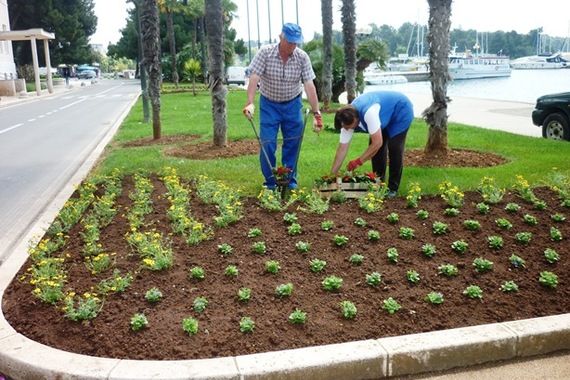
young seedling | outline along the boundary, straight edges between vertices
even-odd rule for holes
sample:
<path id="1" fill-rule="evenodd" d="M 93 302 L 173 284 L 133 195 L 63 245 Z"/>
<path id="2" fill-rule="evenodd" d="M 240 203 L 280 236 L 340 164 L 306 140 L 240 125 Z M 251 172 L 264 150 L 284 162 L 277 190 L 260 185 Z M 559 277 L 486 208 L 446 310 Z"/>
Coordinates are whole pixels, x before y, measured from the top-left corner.
<path id="1" fill-rule="evenodd" d="M 327 277 L 322 281 L 322 285 L 324 290 L 333 292 L 339 290 L 343 283 L 343 279 L 339 277 L 333 275 Z"/>
<path id="2" fill-rule="evenodd" d="M 397 213 L 393 212 L 389 214 L 388 214 L 386 218 L 390 224 L 395 224 L 399 222 L 399 216 Z"/>
<path id="3" fill-rule="evenodd" d="M 310 270 L 315 273 L 320 272 L 324 269 L 327 263 L 326 262 L 326 261 L 315 258 L 316 259 L 311 260 L 309 264 L 310 266 Z"/>
<path id="4" fill-rule="evenodd" d="M 520 210 L 521 206 L 516 203 L 508 203 L 505 207 L 505 211 L 512 213 L 515 213 Z"/>
<path id="5" fill-rule="evenodd" d="M 253 253 L 260 254 L 265 254 L 266 252 L 266 245 L 264 241 L 259 241 L 253 243 L 251 248 Z"/>
<path id="6" fill-rule="evenodd" d="M 460 210 L 456 208 L 446 208 L 444 211 L 444 215 L 449 216 L 450 216 L 454 217 L 459 215 L 460 214 Z"/>
<path id="7" fill-rule="evenodd" d="M 208 306 L 208 302 L 207 298 L 203 297 L 196 297 L 193 302 L 193 308 L 195 312 L 200 313 L 204 312 L 207 306 Z"/>
<path id="8" fill-rule="evenodd" d="M 517 255 L 516 254 L 512 254 L 509 259 L 510 262 L 512 267 L 517 268 L 525 268 L 526 261 L 524 259 Z"/>
<path id="9" fill-rule="evenodd" d="M 274 260 L 270 260 L 265 262 L 265 267 L 266 271 L 272 274 L 276 274 L 281 269 L 280 264 L 278 261 Z"/>
<path id="10" fill-rule="evenodd" d="M 463 294 L 472 299 L 482 299 L 483 297 L 483 292 L 479 286 L 473 285 L 469 285 L 471 286 L 468 286 L 464 289 Z"/>
<path id="11" fill-rule="evenodd" d="M 561 241 L 563 238 L 561 231 L 557 228 L 555 227 L 551 227 L 550 230 L 550 237 L 552 241 Z"/>
<path id="12" fill-rule="evenodd" d="M 401 227 L 399 230 L 399 237 L 405 240 L 410 240 L 414 239 L 415 235 L 415 231 L 411 228 L 407 227 Z"/>
<path id="13" fill-rule="evenodd" d="M 383 309 L 387 311 L 389 314 L 393 314 L 397 312 L 397 311 L 401 309 L 401 305 L 394 299 L 392 297 L 388 297 L 390 298 L 383 300 Z"/>
<path id="14" fill-rule="evenodd" d="M 199 280 L 203 280 L 205 277 L 205 273 L 204 269 L 198 266 L 191 268 L 190 272 L 190 276 L 192 279 Z"/>
<path id="15" fill-rule="evenodd" d="M 524 222 L 528 225 L 529 225 L 533 226 L 538 224 L 538 221 L 536 217 L 529 214 L 525 214 L 523 217 Z"/>
<path id="16" fill-rule="evenodd" d="M 364 256 L 359 254 L 352 254 L 349 259 L 349 261 L 351 264 L 356 266 L 361 265 L 364 259 Z"/>
<path id="17" fill-rule="evenodd" d="M 367 221 L 360 217 L 359 217 L 355 219 L 354 224 L 357 226 L 361 227 L 365 227 L 367 225 Z"/>
<path id="18" fill-rule="evenodd" d="M 477 212 L 482 215 L 488 214 L 490 210 L 490 206 L 484 203 L 478 203 L 476 206 Z"/>
<path id="19" fill-rule="evenodd" d="M 257 237 L 262 235 L 262 233 L 261 229 L 254 227 L 249 230 L 247 235 L 250 239 L 251 238 Z"/>
<path id="20" fill-rule="evenodd" d="M 506 292 L 504 293 L 513 292 L 518 292 L 519 288 L 517 284 L 513 281 L 505 281 L 501 286 L 501 291 Z"/>
<path id="21" fill-rule="evenodd" d="M 230 255 L 233 251 L 233 247 L 230 245 L 226 243 L 225 243 L 218 245 L 218 250 L 221 254 L 225 256 Z"/>
<path id="22" fill-rule="evenodd" d="M 545 210 L 547 207 L 547 205 L 545 201 L 541 200 L 535 200 L 533 203 L 533 207 L 538 210 Z"/>
<path id="23" fill-rule="evenodd" d="M 444 302 L 444 298 L 442 293 L 438 292 L 431 292 L 427 294 L 425 298 L 426 301 L 432 304 L 438 305 L 443 303 Z"/>
<path id="24" fill-rule="evenodd" d="M 463 254 L 467 251 L 468 247 L 468 243 L 463 240 L 456 240 L 458 241 L 454 241 L 451 245 L 452 250 L 457 253 L 462 254 Z"/>
<path id="25" fill-rule="evenodd" d="M 421 209 L 423 210 L 418 210 L 416 213 L 417 218 L 421 220 L 426 220 L 429 216 L 429 212 L 425 210 Z"/>
<path id="26" fill-rule="evenodd" d="M 130 325 L 132 330 L 134 331 L 138 331 L 144 328 L 148 325 L 148 321 L 147 317 L 143 314 L 142 313 L 138 313 L 133 315 L 130 321 Z"/>
<path id="27" fill-rule="evenodd" d="M 246 287 L 243 287 L 239 289 L 237 293 L 238 299 L 241 302 L 247 302 L 250 300 L 251 296 L 251 289 Z"/>
<path id="28" fill-rule="evenodd" d="M 183 331 L 187 333 L 189 335 L 196 335 L 198 332 L 198 320 L 195 319 L 191 317 L 187 317 L 189 318 L 184 318 L 182 321 L 182 327 Z"/>
<path id="29" fill-rule="evenodd" d="M 334 222 L 331 220 L 325 220 L 321 222 L 321 229 L 325 231 L 327 231 L 331 230 L 334 226 Z"/>
<path id="30" fill-rule="evenodd" d="M 148 290 L 145 294 L 145 298 L 148 302 L 153 303 L 155 303 L 161 300 L 163 296 L 162 292 L 158 289 L 158 288 L 154 287 Z"/>
<path id="31" fill-rule="evenodd" d="M 239 324 L 240 328 L 241 333 L 252 333 L 255 327 L 255 322 L 249 317 L 245 316 L 243 317 L 242 317 Z"/>
<path id="32" fill-rule="evenodd" d="M 374 242 L 379 240 L 380 239 L 380 235 L 379 231 L 375 230 L 369 230 L 367 234 L 369 241 L 374 241 Z"/>
<path id="33" fill-rule="evenodd" d="M 567 219 L 566 218 L 563 214 L 557 213 L 552 215 L 551 216 L 551 220 L 552 220 L 559 223 L 563 222 Z"/>
<path id="34" fill-rule="evenodd" d="M 306 317 L 307 319 L 306 313 L 299 309 L 295 309 L 289 316 L 288 319 L 290 323 L 295 324 L 304 324 L 306 321 Z"/>
<path id="35" fill-rule="evenodd" d="M 472 231 L 479 231 L 481 228 L 480 222 L 476 220 L 470 219 L 463 221 L 463 223 L 464 227 L 469 230 Z"/>
<path id="36" fill-rule="evenodd" d="M 357 309 L 353 302 L 346 300 L 340 302 L 340 306 L 342 315 L 345 319 L 353 319 L 355 318 L 357 313 Z"/>
<path id="37" fill-rule="evenodd" d="M 225 269 L 224 274 L 229 277 L 234 277 L 238 276 L 239 272 L 237 266 L 233 265 L 228 265 Z"/>
<path id="38" fill-rule="evenodd" d="M 550 248 L 546 248 L 544 252 L 544 256 L 546 261 L 551 264 L 553 264 L 559 261 L 560 260 L 560 256 L 554 249 Z"/>
<path id="39" fill-rule="evenodd" d="M 435 221 L 432 226 L 432 230 L 435 235 L 443 235 L 449 232 L 449 229 L 447 224 L 439 221 Z"/>
<path id="40" fill-rule="evenodd" d="M 539 279 L 539 283 L 544 286 L 548 288 L 556 288 L 558 284 L 558 277 L 555 273 L 547 271 L 542 271 L 544 272 L 540 272 Z"/>
<path id="41" fill-rule="evenodd" d="M 498 250 L 502 248 L 503 246 L 503 238 L 499 236 L 495 235 L 491 236 L 489 236 L 487 237 L 488 245 L 491 249 Z"/>
<path id="42" fill-rule="evenodd" d="M 500 218 L 495 220 L 496 225 L 500 228 L 504 230 L 509 230 L 511 229 L 513 225 L 512 224 L 508 219 L 504 218 Z"/>
<path id="43" fill-rule="evenodd" d="M 520 244 L 527 245 L 529 244 L 532 238 L 532 233 L 530 232 L 520 232 L 515 234 L 515 238 L 516 242 Z"/>
<path id="44" fill-rule="evenodd" d="M 421 251 L 425 256 L 430 258 L 434 256 L 437 252 L 436 248 L 433 244 L 429 243 L 427 243 L 423 245 L 422 244 Z"/>
<path id="45" fill-rule="evenodd" d="M 293 285 L 292 283 L 289 283 L 285 284 L 281 284 L 277 286 L 275 291 L 276 295 L 280 298 L 287 297 L 291 296 L 291 295 L 293 291 Z"/>
<path id="46" fill-rule="evenodd" d="M 298 252 L 305 253 L 306 253 L 310 250 L 311 246 L 312 245 L 308 242 L 302 241 L 298 241 L 295 246 Z"/>
<path id="47" fill-rule="evenodd" d="M 420 276 L 418 272 L 414 270 L 408 270 L 406 273 L 406 277 L 409 282 L 413 284 L 417 284 L 420 280 Z"/>
<path id="48" fill-rule="evenodd" d="M 491 271 L 493 268 L 493 262 L 489 260 L 479 257 L 480 258 L 475 258 L 473 261 L 473 268 L 474 266 L 476 272 L 481 273 L 488 272 L 486 271 Z"/>
<path id="49" fill-rule="evenodd" d="M 397 250 L 395 247 L 391 247 L 387 249 L 387 256 L 388 260 L 392 263 L 397 263 L 398 261 L 399 255 Z"/>
<path id="50" fill-rule="evenodd" d="M 345 202 L 346 202 L 347 198 L 345 191 L 341 190 L 337 190 L 333 192 L 332 193 L 330 197 L 330 201 L 334 203 L 341 204 Z"/>
<path id="51" fill-rule="evenodd" d="M 376 287 L 382 283 L 382 278 L 380 273 L 378 272 L 373 272 L 370 274 L 366 274 L 366 283 L 371 286 Z"/>
<path id="52" fill-rule="evenodd" d="M 298 220 L 298 218 L 296 214 L 294 213 L 285 213 L 283 217 L 284 222 L 291 225 L 292 224 L 297 222 Z"/>
<path id="53" fill-rule="evenodd" d="M 333 242 L 336 246 L 340 247 L 345 246 L 348 242 L 349 238 L 343 235 L 335 235 L 333 238 Z"/>
<path id="54" fill-rule="evenodd" d="M 457 275 L 458 273 L 458 268 L 455 266 L 451 264 L 443 264 L 438 267 L 438 273 L 448 277 L 452 277 Z"/>
<path id="55" fill-rule="evenodd" d="M 300 224 L 298 223 L 294 223 L 289 226 L 287 231 L 290 236 L 300 235 L 302 232 L 302 228 Z"/>

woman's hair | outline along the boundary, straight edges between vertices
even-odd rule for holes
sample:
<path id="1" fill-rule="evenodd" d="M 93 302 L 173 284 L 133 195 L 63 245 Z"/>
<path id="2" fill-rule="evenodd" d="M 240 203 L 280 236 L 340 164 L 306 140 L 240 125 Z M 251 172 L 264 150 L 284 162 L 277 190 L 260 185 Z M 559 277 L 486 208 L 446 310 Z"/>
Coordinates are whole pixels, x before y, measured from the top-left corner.
<path id="1" fill-rule="evenodd" d="M 334 127 L 339 132 L 343 125 L 349 125 L 353 123 L 355 119 L 357 120 L 359 119 L 357 110 L 351 105 L 346 105 L 337 110 L 335 116 L 334 123 Z"/>

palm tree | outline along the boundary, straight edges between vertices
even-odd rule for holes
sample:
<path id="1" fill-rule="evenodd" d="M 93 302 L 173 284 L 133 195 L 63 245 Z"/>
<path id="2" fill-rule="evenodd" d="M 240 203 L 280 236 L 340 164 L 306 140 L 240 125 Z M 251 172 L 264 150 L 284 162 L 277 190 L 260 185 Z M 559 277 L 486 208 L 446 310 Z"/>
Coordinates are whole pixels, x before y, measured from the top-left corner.
<path id="1" fill-rule="evenodd" d="M 341 14 L 342 28 L 344 43 L 345 67 L 345 83 L 348 103 L 352 102 L 356 96 L 356 89 L 357 85 L 356 80 L 356 27 L 355 18 L 356 20 L 354 0 L 342 0 Z"/>
<path id="2" fill-rule="evenodd" d="M 158 0 L 158 4 L 160 11 L 166 15 L 167 36 L 169 43 L 169 48 L 171 56 L 171 60 L 172 80 L 174 83 L 176 88 L 178 88 L 179 77 L 177 71 L 176 48 L 176 44 L 175 40 L 174 29 L 173 14 L 181 10 L 180 6 L 183 5 L 176 0 Z"/>
<path id="3" fill-rule="evenodd" d="M 332 9 L 332 0 L 322 0 L 321 3 L 322 21 L 323 35 L 323 63 L 322 82 L 321 93 L 324 110 L 327 111 L 330 109 L 330 104 L 332 96 L 332 82 L 333 76 L 332 71 L 333 67 L 332 56 L 332 26 L 333 22 Z"/>
<path id="4" fill-rule="evenodd" d="M 146 70 L 143 64 L 143 58 L 141 18 L 140 13 L 141 15 L 142 0 L 129 0 L 135 7 L 135 12 L 134 16 L 136 19 L 135 26 L 136 24 L 138 38 L 137 39 L 138 45 L 137 66 L 139 69 L 139 74 L 141 86 L 142 101 L 143 115 L 143 121 L 146 125 L 150 122 L 150 118 L 149 101 L 148 92 L 147 75 Z"/>
<path id="5" fill-rule="evenodd" d="M 161 71 L 160 60 L 160 30 L 158 6 L 156 0 L 143 0 L 141 11 L 141 24 L 143 48 L 143 64 L 149 76 L 148 91 L 152 106 L 153 130 L 153 139 L 157 140 L 161 138 L 160 101 Z"/>
<path id="6" fill-rule="evenodd" d="M 433 102 L 422 114 L 429 126 L 428 139 L 424 151 L 425 155 L 435 157 L 446 157 L 448 148 L 447 133 L 447 105 L 448 101 L 447 92 L 447 85 L 450 79 L 448 71 L 448 60 L 450 45 L 451 6 L 452 0 L 428 0 L 429 8 L 428 32 L 427 39 L 429 46 L 430 78 Z"/>
<path id="7" fill-rule="evenodd" d="M 212 110 L 214 134 L 214 146 L 221 147 L 226 145 L 227 141 L 226 96 L 228 91 L 223 83 L 224 75 L 224 55 L 223 32 L 223 15 L 222 0 L 205 0 L 206 16 L 205 14 L 208 50 L 209 86 L 212 98 Z"/>

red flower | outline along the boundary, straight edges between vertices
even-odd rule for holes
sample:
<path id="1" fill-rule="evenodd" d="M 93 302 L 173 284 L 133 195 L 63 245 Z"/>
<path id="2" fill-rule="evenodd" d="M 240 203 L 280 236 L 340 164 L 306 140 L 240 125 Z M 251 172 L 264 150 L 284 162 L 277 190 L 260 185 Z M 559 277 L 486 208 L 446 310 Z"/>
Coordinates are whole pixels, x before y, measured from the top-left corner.
<path id="1" fill-rule="evenodd" d="M 367 173 L 364 174 L 372 181 L 375 181 L 377 177 L 375 173 L 373 172 L 369 172 Z"/>
<path id="2" fill-rule="evenodd" d="M 292 172 L 292 169 L 282 166 L 278 166 L 274 171 L 275 174 L 282 177 L 287 175 Z"/>

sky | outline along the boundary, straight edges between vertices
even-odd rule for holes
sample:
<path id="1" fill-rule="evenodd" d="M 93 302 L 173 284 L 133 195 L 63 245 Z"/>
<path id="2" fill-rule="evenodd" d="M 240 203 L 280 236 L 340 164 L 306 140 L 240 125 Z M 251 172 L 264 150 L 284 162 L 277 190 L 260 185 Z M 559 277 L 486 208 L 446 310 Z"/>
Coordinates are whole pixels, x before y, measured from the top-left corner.
<path id="1" fill-rule="evenodd" d="M 560 0 L 523 1 L 518 0 L 454 0 L 452 4 L 452 28 L 474 29 L 480 32 L 509 31 L 514 30 L 519 33 L 523 34 L 542 26 L 545 33 L 552 36 L 565 37 L 570 36 L 570 0 Z M 256 2 L 259 7 L 259 34 L 261 40 L 276 39 L 280 31 L 282 22 L 297 22 L 297 6 L 298 8 L 298 22 L 302 28 L 306 40 L 311 40 L 315 32 L 322 33 L 320 0 L 233 0 L 238 8 L 237 17 L 231 26 L 237 30 L 237 37 L 248 41 L 247 8 L 249 3 L 250 36 L 252 40 L 257 40 L 258 34 L 256 11 Z M 427 24 L 429 10 L 427 0 L 355 0 L 357 29 L 366 27 L 370 22 L 379 25 L 386 24 L 397 27 L 406 22 Z M 90 38 L 91 42 L 106 45 L 110 42 L 115 43 L 121 38 L 120 30 L 126 25 L 127 11 L 133 5 L 123 0 L 95 0 L 95 12 L 98 18 L 97 32 Z M 341 0 L 333 0 L 333 29 L 341 30 L 340 14 Z M 268 3 L 271 11 L 269 16 Z M 281 11 L 283 3 L 283 18 Z"/>

